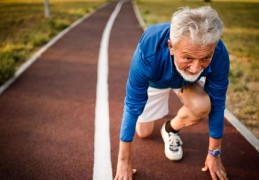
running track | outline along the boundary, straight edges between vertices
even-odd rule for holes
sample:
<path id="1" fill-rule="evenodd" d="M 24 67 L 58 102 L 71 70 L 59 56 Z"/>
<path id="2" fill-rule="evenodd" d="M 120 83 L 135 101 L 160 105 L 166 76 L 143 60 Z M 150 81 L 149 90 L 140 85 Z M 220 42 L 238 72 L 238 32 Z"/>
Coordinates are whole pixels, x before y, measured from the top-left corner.
<path id="1" fill-rule="evenodd" d="M 108 86 L 100 90 L 105 92 L 107 87 L 109 105 L 96 109 L 103 114 L 103 108 L 108 110 L 108 121 L 97 121 L 101 128 L 105 124 L 104 129 L 100 128 L 95 130 L 96 115 L 95 115 L 97 95 L 97 75 L 99 51 L 103 32 L 110 17 L 116 6 L 117 2 L 112 2 L 98 10 L 93 14 L 67 33 L 39 57 L 37 61 L 14 82 L 0 97 L 0 179 L 7 180 L 15 179 L 36 180 L 64 180 L 68 179 L 85 180 L 91 179 L 110 180 L 115 174 L 118 149 L 120 124 L 123 108 L 123 101 L 125 93 L 125 86 L 131 57 L 142 31 L 135 16 L 131 2 L 125 2 L 122 6 L 112 28 L 108 50 Z M 166 159 L 163 153 L 163 142 L 160 135 L 160 128 L 164 120 L 172 118 L 181 105 L 173 93 L 170 100 L 170 116 L 164 118 L 157 123 L 154 134 L 151 138 L 143 140 L 136 137 L 133 144 L 133 165 L 138 171 L 133 179 L 146 180 L 193 179 L 210 180 L 210 175 L 201 171 L 207 152 L 208 143 L 207 128 L 207 120 L 200 124 L 181 131 L 181 136 L 184 143 L 184 157 L 182 161 L 175 163 Z M 229 179 L 254 180 L 259 178 L 259 154 L 226 120 L 225 127 L 225 133 L 223 141 L 223 162 L 227 170 Z M 96 143 L 95 133 L 101 135 Z M 105 153 L 104 160 L 101 153 Z"/>

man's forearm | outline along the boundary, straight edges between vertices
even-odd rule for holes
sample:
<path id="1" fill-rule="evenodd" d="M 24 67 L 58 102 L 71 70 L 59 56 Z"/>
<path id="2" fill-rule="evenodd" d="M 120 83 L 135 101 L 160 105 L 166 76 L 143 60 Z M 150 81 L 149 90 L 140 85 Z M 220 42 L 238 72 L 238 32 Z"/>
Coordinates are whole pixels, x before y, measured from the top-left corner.
<path id="1" fill-rule="evenodd" d="M 215 139 L 211 137 L 209 139 L 209 148 L 210 150 L 221 149 L 221 139 Z"/>
<path id="2" fill-rule="evenodd" d="M 133 143 L 129 142 L 126 142 L 120 141 L 119 149 L 118 160 L 125 161 L 131 161 L 131 144 Z"/>

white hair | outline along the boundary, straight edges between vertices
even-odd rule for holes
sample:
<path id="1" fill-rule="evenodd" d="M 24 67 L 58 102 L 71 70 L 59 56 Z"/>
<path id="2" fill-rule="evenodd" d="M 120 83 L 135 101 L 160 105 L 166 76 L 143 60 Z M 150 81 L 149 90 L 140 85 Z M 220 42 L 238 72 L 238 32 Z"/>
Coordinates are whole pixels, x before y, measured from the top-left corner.
<path id="1" fill-rule="evenodd" d="M 219 40 L 222 33 L 223 25 L 223 23 L 219 17 L 217 12 L 209 6 L 202 6 L 202 7 L 195 9 L 191 9 L 188 7 L 181 8 L 173 14 L 171 22 L 170 34 L 170 38 L 172 42 L 173 46 L 174 46 L 180 41 L 182 37 L 186 37 L 190 38 L 191 42 L 195 44 L 203 45 L 207 45 L 215 43 Z"/>

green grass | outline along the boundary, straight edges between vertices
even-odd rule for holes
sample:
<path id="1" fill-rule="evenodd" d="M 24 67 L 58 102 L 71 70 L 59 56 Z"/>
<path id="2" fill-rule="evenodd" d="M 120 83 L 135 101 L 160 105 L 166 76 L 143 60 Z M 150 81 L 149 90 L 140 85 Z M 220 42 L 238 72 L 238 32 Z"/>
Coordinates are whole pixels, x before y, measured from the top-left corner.
<path id="1" fill-rule="evenodd" d="M 259 0 L 240 0 L 236 1 L 230 0 L 214 0 L 210 5 L 217 10 L 224 23 L 224 32 L 222 38 L 229 50 L 231 62 L 231 71 L 229 76 L 230 80 L 230 84 L 227 96 L 227 108 L 231 110 L 247 127 L 251 129 L 259 139 L 259 58 L 259 23 L 258 19 L 259 15 Z M 197 1 L 191 0 L 162 0 L 158 1 L 154 0 L 136 0 L 137 4 L 147 26 L 161 22 L 170 21 L 172 13 L 182 6 L 196 7 L 206 5 L 202 0 Z"/>
<path id="2" fill-rule="evenodd" d="M 51 17 L 47 19 L 44 16 L 44 0 L 1 0 L 0 5 L 0 85 L 10 78 L 12 77 L 19 65 L 29 58 L 39 48 L 46 44 L 49 40 L 71 24 L 73 22 L 84 15 L 91 12 L 106 1 L 104 0 L 81 0 L 77 1 L 69 0 L 49 0 Z"/>

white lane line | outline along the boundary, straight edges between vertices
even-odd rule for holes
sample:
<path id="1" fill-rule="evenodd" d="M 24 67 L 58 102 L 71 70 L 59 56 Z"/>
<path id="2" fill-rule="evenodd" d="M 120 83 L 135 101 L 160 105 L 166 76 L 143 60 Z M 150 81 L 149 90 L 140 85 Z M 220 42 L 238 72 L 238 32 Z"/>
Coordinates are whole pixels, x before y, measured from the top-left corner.
<path id="1" fill-rule="evenodd" d="M 137 19 L 139 23 L 139 24 L 143 30 L 144 32 L 146 29 L 146 25 L 142 17 L 139 9 L 136 3 L 136 1 L 132 1 L 133 8 Z"/>
<path id="2" fill-rule="evenodd" d="M 115 20 L 120 10 L 123 3 L 121 0 L 116 6 L 116 7 L 109 19 L 107 23 L 103 33 L 100 47 L 98 63 L 97 86 L 96 98 L 95 119 L 95 128 L 94 151 L 94 161 L 93 180 L 113 180 L 112 170 L 110 148 L 110 143 L 109 120 L 109 114 L 108 91 L 108 48 L 110 33 Z"/>
<path id="3" fill-rule="evenodd" d="M 241 135 L 243 135 L 244 138 L 259 152 L 259 140 L 255 137 L 256 136 L 252 134 L 252 132 L 245 127 L 230 111 L 226 109 L 224 114 L 226 119 L 232 124 Z"/>

